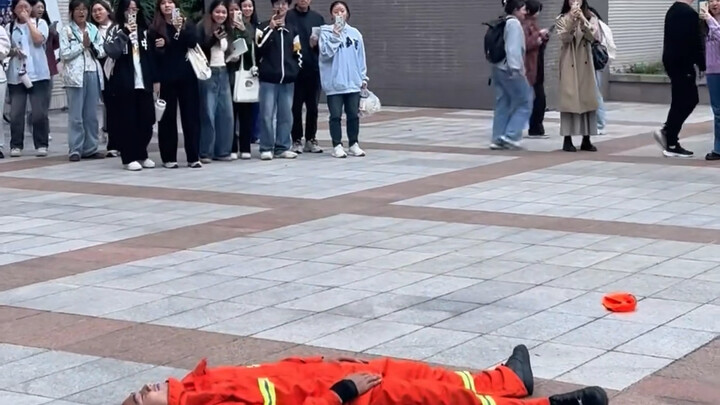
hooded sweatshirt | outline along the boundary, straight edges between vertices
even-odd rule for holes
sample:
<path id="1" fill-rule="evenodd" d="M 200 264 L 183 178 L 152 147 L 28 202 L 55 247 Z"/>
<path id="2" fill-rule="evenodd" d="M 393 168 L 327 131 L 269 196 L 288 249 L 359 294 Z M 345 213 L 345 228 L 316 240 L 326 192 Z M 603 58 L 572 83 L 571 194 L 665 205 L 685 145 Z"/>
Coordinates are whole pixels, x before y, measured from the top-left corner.
<path id="1" fill-rule="evenodd" d="M 319 59 L 319 67 L 322 87 L 326 95 L 344 94 L 360 92 L 364 81 L 368 81 L 365 53 L 363 38 L 360 31 L 346 23 L 339 35 L 335 34 L 333 30 L 334 25 L 322 25 L 319 43 L 320 54 Z"/>

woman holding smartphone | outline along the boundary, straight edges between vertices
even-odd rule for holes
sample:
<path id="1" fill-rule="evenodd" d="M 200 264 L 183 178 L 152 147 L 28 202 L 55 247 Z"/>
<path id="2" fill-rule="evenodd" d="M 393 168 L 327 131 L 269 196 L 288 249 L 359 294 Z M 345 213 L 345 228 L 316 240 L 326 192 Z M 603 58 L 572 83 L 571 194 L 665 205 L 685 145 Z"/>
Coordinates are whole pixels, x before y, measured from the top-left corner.
<path id="1" fill-rule="evenodd" d="M 329 123 L 329 128 L 333 146 L 332 156 L 339 158 L 346 158 L 348 154 L 343 148 L 341 120 L 343 109 L 346 115 L 346 126 L 350 155 L 360 157 L 366 155 L 359 145 L 359 107 L 361 95 L 361 91 L 366 89 L 368 80 L 363 37 L 358 30 L 346 23 L 350 16 L 349 6 L 343 1 L 332 1 L 330 11 L 335 24 L 322 26 L 319 41 L 319 67 L 322 87 L 327 96 L 327 103 L 330 114 Z"/>
<path id="2" fill-rule="evenodd" d="M 228 68 L 231 92 L 235 84 L 235 73 L 240 69 L 248 70 L 256 72 L 255 45 L 254 46 L 255 31 L 258 25 L 258 19 L 255 8 L 255 0 L 231 0 L 229 4 L 233 27 L 232 34 L 233 41 L 242 38 L 249 50 L 241 55 L 239 60 L 227 64 Z M 234 137 L 231 156 L 234 160 L 238 158 L 246 160 L 251 158 L 251 142 L 254 120 L 253 107 L 259 103 L 233 103 L 234 121 L 238 128 L 234 131 Z"/>
<path id="3" fill-rule="evenodd" d="M 232 52 L 232 44 L 228 38 L 228 34 L 233 28 L 225 0 L 213 0 L 198 30 L 198 41 L 209 63 L 212 74 L 210 78 L 199 82 L 201 103 L 200 159 L 202 163 L 209 163 L 213 160 L 228 161 L 232 160 L 231 155 L 233 136 L 233 118 L 232 99 L 226 61 L 227 56 Z"/>
<path id="4" fill-rule="evenodd" d="M 155 120 L 153 94 L 159 94 L 160 84 L 155 82 L 155 65 L 148 45 L 147 32 L 147 24 L 142 10 L 134 0 L 119 0 L 115 12 L 116 21 L 113 26 L 109 29 L 104 47 L 107 54 L 115 63 L 109 81 L 109 87 L 116 97 L 114 105 L 117 109 L 117 129 L 113 133 L 119 134 L 120 155 L 124 169 L 131 171 L 139 171 L 145 168 L 154 168 L 155 164 L 148 156 L 147 148 L 152 137 Z"/>
<path id="5" fill-rule="evenodd" d="M 157 76 L 160 82 L 160 98 L 166 102 L 166 109 L 158 125 L 158 139 L 161 158 L 165 168 L 173 169 L 178 168 L 177 157 L 178 138 L 177 117 L 178 104 L 180 110 L 187 164 L 191 168 L 201 168 L 198 148 L 200 134 L 198 81 L 190 63 L 186 57 L 188 50 L 196 47 L 197 43 L 196 27 L 181 16 L 179 7 L 175 0 L 157 0 L 154 19 L 148 34 L 150 45 L 157 60 Z"/>
<path id="6" fill-rule="evenodd" d="M 720 21 L 720 0 L 711 0 L 703 6 L 700 13 L 700 18 L 704 21 L 705 41 L 706 75 L 707 85 L 714 117 L 714 141 L 712 150 L 706 154 L 705 160 L 712 161 L 720 160 Z"/>
<path id="7" fill-rule="evenodd" d="M 108 61 L 107 55 L 98 59 L 102 68 L 103 73 L 104 89 L 102 90 L 103 112 L 103 126 L 102 131 L 106 133 L 108 137 L 102 142 L 107 142 L 106 149 L 106 157 L 117 157 L 119 148 L 117 140 L 117 135 L 113 136 L 110 131 L 114 126 L 110 124 L 115 108 L 112 107 L 112 94 L 110 90 L 108 81 L 109 76 L 106 72 L 106 62 Z M 105 0 L 96 0 L 92 3 L 91 10 L 91 22 L 97 26 L 99 32 L 103 39 L 103 44 L 107 36 L 108 31 L 112 24 L 112 10 L 110 4 Z M 107 67 L 109 72 L 110 66 Z"/>

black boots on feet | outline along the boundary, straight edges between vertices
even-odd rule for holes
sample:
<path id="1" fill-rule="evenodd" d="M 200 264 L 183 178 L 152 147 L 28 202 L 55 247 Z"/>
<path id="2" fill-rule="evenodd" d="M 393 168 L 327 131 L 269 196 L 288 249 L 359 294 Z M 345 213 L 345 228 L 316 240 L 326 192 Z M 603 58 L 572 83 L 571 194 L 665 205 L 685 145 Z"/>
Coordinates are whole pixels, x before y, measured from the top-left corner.
<path id="1" fill-rule="evenodd" d="M 564 394 L 556 395 L 549 397 L 550 405 L 608 405 L 609 401 L 606 393 L 601 387 L 589 387 L 583 389 Z"/>
<path id="2" fill-rule="evenodd" d="M 597 148 L 591 143 L 589 136 L 583 136 L 580 150 L 585 151 L 596 152 Z M 564 136 L 563 151 L 570 152 L 576 152 L 577 150 L 572 141 L 572 136 Z"/>
<path id="3" fill-rule="evenodd" d="M 520 345 L 515 347 L 512 354 L 504 365 L 509 368 L 520 378 L 524 385 L 529 396 L 533 395 L 534 387 L 534 380 L 533 373 L 531 368 L 529 352 L 525 345 Z"/>

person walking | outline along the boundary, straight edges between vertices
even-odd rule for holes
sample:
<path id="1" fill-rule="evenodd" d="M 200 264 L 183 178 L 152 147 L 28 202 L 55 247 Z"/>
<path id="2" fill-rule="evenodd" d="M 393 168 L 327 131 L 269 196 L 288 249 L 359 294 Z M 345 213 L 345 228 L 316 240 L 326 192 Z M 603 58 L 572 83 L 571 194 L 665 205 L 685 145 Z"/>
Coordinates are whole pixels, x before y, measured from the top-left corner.
<path id="1" fill-rule="evenodd" d="M 318 35 L 313 35 L 313 30 L 317 30 L 325 24 L 325 18 L 319 13 L 309 8 L 313 0 L 298 0 L 294 8 L 288 11 L 286 19 L 287 24 L 294 27 L 299 38 L 302 48 L 303 66 L 295 83 L 292 111 L 293 117 L 293 124 L 291 133 L 293 141 L 292 151 L 296 153 L 308 152 L 313 153 L 319 153 L 323 152 L 316 139 L 318 119 L 318 109 L 321 87 L 318 60 Z M 303 106 L 305 106 L 306 112 L 304 134 L 305 140 L 304 147 L 302 142 L 303 136 Z"/>
<path id="2" fill-rule="evenodd" d="M 587 0 L 565 0 L 560 14 L 556 20 L 556 30 L 561 42 L 559 61 L 559 102 L 558 110 L 561 116 L 560 133 L 564 140 L 562 150 L 569 152 L 576 152 L 577 148 L 573 145 L 572 136 L 582 136 L 581 150 L 594 152 L 598 150 L 591 142 L 590 137 L 598 134 L 598 129 L 596 111 L 598 107 L 596 79 L 592 53 L 592 44 L 597 38 L 597 18 L 589 11 Z"/>
<path id="3" fill-rule="evenodd" d="M 532 86 L 534 95 L 532 111 L 530 118 L 528 134 L 529 138 L 546 138 L 543 123 L 546 104 L 546 99 L 544 87 L 544 54 L 547 43 L 549 39 L 549 30 L 539 28 L 537 19 L 543 7 L 542 3 L 538 0 L 526 0 L 526 11 L 527 13 L 523 22 L 523 27 L 525 32 L 526 46 L 525 61 L 526 77 L 530 86 Z"/>
<path id="4" fill-rule="evenodd" d="M 706 65 L 698 14 L 691 5 L 694 0 L 678 0 L 668 9 L 665 19 L 662 62 L 665 70 L 671 82 L 671 102 L 664 127 L 653 132 L 653 137 L 663 150 L 663 155 L 667 157 L 686 158 L 693 157 L 694 153 L 683 148 L 679 142 L 679 134 L 685 121 L 692 113 L 699 102 L 699 96 L 696 82 L 697 78 L 696 68 L 702 75 L 706 71 Z"/>
<path id="5" fill-rule="evenodd" d="M 525 36 L 522 24 L 526 14 L 525 0 L 509 0 L 504 2 L 505 20 L 504 35 L 504 44 L 506 57 L 501 61 L 492 65 L 491 81 L 495 91 L 495 106 L 493 120 L 492 139 L 490 149 L 516 149 L 521 148 L 523 131 L 529 120 L 532 106 L 532 90 L 525 75 Z"/>

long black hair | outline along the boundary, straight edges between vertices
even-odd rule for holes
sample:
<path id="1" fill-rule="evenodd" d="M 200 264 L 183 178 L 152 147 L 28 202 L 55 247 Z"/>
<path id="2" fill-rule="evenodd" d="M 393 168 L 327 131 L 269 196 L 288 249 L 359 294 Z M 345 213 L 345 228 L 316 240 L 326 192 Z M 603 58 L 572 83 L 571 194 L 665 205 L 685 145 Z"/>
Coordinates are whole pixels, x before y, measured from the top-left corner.
<path id="1" fill-rule="evenodd" d="M 47 9 L 47 5 L 45 1 L 46 0 L 36 0 L 34 4 L 32 2 L 33 7 L 38 3 L 42 3 L 44 7 L 44 11 L 42 16 L 35 16 L 38 18 L 45 20 L 49 27 L 51 23 L 49 15 Z"/>
<path id="2" fill-rule="evenodd" d="M 88 3 L 84 0 L 72 0 L 69 4 L 69 20 L 74 23 L 73 15 L 74 11 L 79 7 L 81 6 L 85 6 L 88 11 L 88 17 L 90 17 L 91 11 L 88 6 Z M 90 22 L 91 18 L 86 18 L 86 22 Z M 43 0 L 38 0 L 41 1 Z"/>
<path id="3" fill-rule="evenodd" d="M 504 10 L 507 15 L 511 15 L 512 14 L 517 10 L 525 6 L 525 0 L 507 0 L 504 5 Z"/>
<path id="4" fill-rule="evenodd" d="M 225 0 L 213 0 L 210 4 L 203 19 L 203 28 L 205 32 L 205 35 L 209 37 L 213 35 L 213 25 L 215 24 L 213 18 L 213 12 L 216 8 L 220 6 L 224 6 L 228 12 L 227 17 L 225 21 L 222 25 L 226 32 L 232 32 L 232 19 L 230 18 L 229 11 L 228 2 Z"/>
<path id="5" fill-rule="evenodd" d="M 254 26 L 255 27 L 257 27 L 259 23 L 259 19 L 257 13 L 257 9 L 255 0 L 250 0 L 253 6 L 253 12 L 251 16 L 250 17 L 250 24 Z M 230 0 L 228 4 L 237 4 L 240 8 L 242 11 L 242 3 L 249 0 Z"/>
<path id="6" fill-rule="evenodd" d="M 146 30 L 148 27 L 148 22 L 145 16 L 144 11 L 138 0 L 118 0 L 116 7 L 114 11 L 115 20 L 115 24 L 123 28 L 127 22 L 127 18 L 125 14 L 129 7 L 131 2 L 135 2 L 138 12 L 137 10 L 136 22 L 139 30 Z"/>
<path id="7" fill-rule="evenodd" d="M 592 14 L 590 10 L 589 9 L 589 5 L 587 0 L 580 0 L 581 4 L 580 8 L 584 14 L 585 18 L 589 20 L 592 16 Z M 562 15 L 566 14 L 571 11 L 570 0 L 564 0 L 560 15 Z"/>

